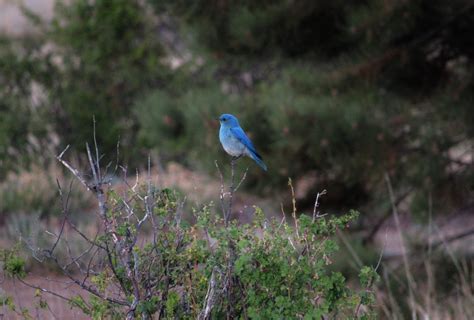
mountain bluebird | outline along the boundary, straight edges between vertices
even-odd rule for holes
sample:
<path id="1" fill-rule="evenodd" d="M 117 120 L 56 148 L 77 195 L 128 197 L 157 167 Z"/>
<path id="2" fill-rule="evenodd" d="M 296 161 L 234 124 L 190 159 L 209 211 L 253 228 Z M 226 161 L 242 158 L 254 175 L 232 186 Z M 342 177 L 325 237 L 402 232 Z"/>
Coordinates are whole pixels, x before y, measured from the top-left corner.
<path id="1" fill-rule="evenodd" d="M 255 148 L 250 140 L 240 126 L 237 118 L 230 114 L 222 114 L 219 118 L 220 124 L 219 139 L 224 149 L 227 153 L 235 158 L 239 158 L 244 155 L 245 155 L 253 159 L 262 169 L 266 171 L 267 167 L 263 161 L 261 156 L 257 153 Z"/>

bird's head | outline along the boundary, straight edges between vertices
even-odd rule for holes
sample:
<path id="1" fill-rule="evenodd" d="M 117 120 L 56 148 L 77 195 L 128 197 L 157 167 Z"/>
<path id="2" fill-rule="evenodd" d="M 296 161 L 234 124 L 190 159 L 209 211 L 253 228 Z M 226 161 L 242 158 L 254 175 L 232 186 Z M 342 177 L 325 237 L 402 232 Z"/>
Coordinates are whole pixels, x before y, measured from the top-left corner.
<path id="1" fill-rule="evenodd" d="M 235 127 L 239 126 L 239 124 L 238 119 L 234 116 L 230 114 L 222 114 L 219 118 L 219 119 L 221 126 L 224 126 L 232 128 Z"/>

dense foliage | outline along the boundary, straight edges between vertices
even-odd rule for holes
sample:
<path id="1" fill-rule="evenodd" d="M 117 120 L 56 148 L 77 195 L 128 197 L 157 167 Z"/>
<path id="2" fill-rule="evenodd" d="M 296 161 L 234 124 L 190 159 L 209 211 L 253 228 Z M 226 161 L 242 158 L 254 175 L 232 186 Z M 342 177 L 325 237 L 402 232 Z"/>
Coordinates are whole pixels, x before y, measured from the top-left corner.
<path id="1" fill-rule="evenodd" d="M 183 2 L 150 1 L 158 11 L 169 10 L 184 21 L 184 31 L 193 33 L 211 57 L 208 67 L 217 68 L 207 86 L 190 86 L 174 106 L 173 113 L 184 119 L 184 129 L 175 135 L 189 143 L 175 146 L 179 150 L 197 150 L 199 159 L 203 157 L 199 144 L 212 151 L 214 127 L 206 119 L 224 109 L 237 113 L 268 160 L 273 178 L 281 185 L 287 176 L 299 177 L 303 175 L 316 177 L 311 194 L 323 187 L 330 189 L 338 206 L 343 202 L 347 205 L 362 204 L 378 199 L 385 172 L 392 175 L 400 193 L 415 187 L 414 211 L 426 211 L 419 201 L 426 201 L 428 191 L 457 202 L 467 200 L 472 193 L 473 170 L 469 162 L 473 139 L 472 78 L 474 52 L 471 34 L 474 29 L 473 6 L 466 1 L 421 1 L 370 1 L 358 3 L 313 1 L 231 2 L 198 1 L 192 7 Z M 149 130 L 152 119 L 145 119 L 146 135 L 154 141 L 168 128 Z M 156 106 L 160 101 L 150 96 Z M 223 85 L 215 87 L 216 79 Z"/>
<path id="2" fill-rule="evenodd" d="M 470 1 L 365 1 L 361 2 L 327 1 L 195 1 L 191 6 L 185 1 L 159 1 L 81 0 L 57 5 L 52 24 L 42 24 L 29 14 L 38 24 L 37 35 L 20 39 L 3 39 L 0 48 L 1 82 L 0 159 L 3 171 L 27 159 L 11 161 L 12 155 L 23 159 L 33 144 L 40 150 L 58 137 L 61 144 L 81 145 L 90 139 L 93 114 L 97 121 L 97 135 L 107 154 L 114 155 L 118 139 L 126 147 L 120 156 L 131 164 L 145 151 L 152 149 L 164 160 L 174 159 L 193 167 L 214 169 L 212 160 L 225 156 L 218 146 L 216 117 L 223 112 L 235 112 L 268 163 L 271 171 L 263 183 L 259 172 L 249 176 L 256 190 L 267 195 L 275 191 L 274 186 L 283 186 L 288 176 L 298 179 L 305 176 L 312 183 L 305 198 L 311 202 L 311 194 L 324 188 L 331 190 L 329 201 L 337 208 L 369 204 L 386 207 L 383 174 L 389 173 L 400 195 L 414 189 L 412 207 L 415 213 L 425 212 L 427 193 L 443 198 L 446 206 L 467 202 L 472 192 L 473 171 L 471 163 L 474 115 L 472 90 L 474 14 Z M 35 106 L 31 106 L 32 83 L 42 93 Z"/>
<path id="3" fill-rule="evenodd" d="M 114 155 L 118 140 L 124 146 L 128 147 L 135 143 L 136 122 L 131 111 L 134 99 L 146 89 L 159 87 L 167 78 L 167 69 L 160 61 L 164 54 L 164 49 L 156 35 L 154 25 L 146 14 L 145 8 L 137 1 L 105 1 L 75 1 L 70 4 L 58 2 L 55 8 L 55 14 L 50 24 L 45 25 L 31 11 L 25 11 L 37 28 L 37 33 L 18 39 L 4 39 L 0 47 L 0 62 L 2 66 L 0 101 L 5 112 L 2 122 L 4 127 L 1 139 L 8 139 L 2 146 L 24 152 L 28 143 L 27 138 L 30 133 L 50 143 L 47 132 L 30 132 L 29 124 L 41 115 L 39 127 L 44 131 L 48 128 L 61 138 L 61 142 L 82 145 L 91 138 L 92 116 L 96 119 L 96 128 L 98 136 L 108 154 Z M 9 155 L 2 149 L 2 161 Z M 32 93 L 32 85 L 36 86 L 36 91 Z M 129 160 L 133 154 L 125 154 Z"/>

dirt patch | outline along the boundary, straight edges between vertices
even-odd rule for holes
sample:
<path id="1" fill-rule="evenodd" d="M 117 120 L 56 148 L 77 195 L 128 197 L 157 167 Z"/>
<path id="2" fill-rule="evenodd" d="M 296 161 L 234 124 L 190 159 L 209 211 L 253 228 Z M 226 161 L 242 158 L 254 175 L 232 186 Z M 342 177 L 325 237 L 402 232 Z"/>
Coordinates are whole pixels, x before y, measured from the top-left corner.
<path id="1" fill-rule="evenodd" d="M 43 298 L 47 303 L 49 308 L 43 309 L 39 308 L 39 298 L 35 296 L 35 289 L 25 286 L 17 280 L 5 279 L 0 285 L 3 295 L 12 296 L 17 312 L 13 312 L 4 305 L 0 310 L 0 319 L 24 319 L 18 312 L 24 308 L 28 309 L 31 316 L 35 319 L 76 319 L 81 320 L 90 318 L 85 315 L 78 308 L 73 308 L 63 299 L 47 293 L 43 293 Z M 32 273 L 25 280 L 31 283 L 39 286 L 50 291 L 55 292 L 66 297 L 70 297 L 75 296 L 81 293 L 81 289 L 76 284 L 71 284 L 68 279 L 55 274 L 47 275 L 43 275 Z"/>

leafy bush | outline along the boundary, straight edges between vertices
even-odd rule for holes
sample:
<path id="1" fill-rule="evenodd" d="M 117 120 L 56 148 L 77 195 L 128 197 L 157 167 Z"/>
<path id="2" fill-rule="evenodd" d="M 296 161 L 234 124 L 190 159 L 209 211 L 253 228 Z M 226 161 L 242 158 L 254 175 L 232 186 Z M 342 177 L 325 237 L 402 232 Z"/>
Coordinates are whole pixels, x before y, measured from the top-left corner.
<path id="1" fill-rule="evenodd" d="M 1 249 L 0 254 L 0 260 L 2 264 L 2 268 L 6 275 L 10 277 L 14 277 L 23 278 L 26 276 L 25 266 L 25 262 L 23 258 L 19 256 L 17 251 L 18 247 L 11 249 Z"/>
<path id="2" fill-rule="evenodd" d="M 50 138 L 37 134 L 48 129 L 56 134 L 66 144 L 82 145 L 91 138 L 92 118 L 96 118 L 97 131 L 101 143 L 109 155 L 113 155 L 119 138 L 122 146 L 132 146 L 135 140 L 136 126 L 131 109 L 134 99 L 147 89 L 164 86 L 169 73 L 166 65 L 159 60 L 166 55 L 157 33 L 155 17 L 149 14 L 141 1 L 107 0 L 92 1 L 79 0 L 66 4 L 60 0 L 56 4 L 52 21 L 44 22 L 32 12 L 24 10 L 27 16 L 35 26 L 36 34 L 18 39 L 4 37 L 0 43 L 0 65 L 5 72 L 0 78 L 0 109 L 3 114 L 0 125 L 0 148 L 0 161 L 5 161 L 7 146 L 23 148 L 27 140 L 30 123 L 39 117 L 34 135 L 37 140 Z M 133 159 L 135 153 L 121 155 L 127 159 Z M 34 107 L 30 102 L 42 98 Z M 31 93 L 32 85 L 38 89 Z"/>
<path id="3" fill-rule="evenodd" d="M 112 156 L 118 137 L 125 146 L 133 143 L 134 122 L 129 119 L 132 115 L 130 111 L 134 98 L 148 87 L 157 85 L 164 80 L 166 67 L 158 61 L 164 53 L 163 49 L 155 32 L 151 20 L 145 15 L 145 11 L 140 1 L 126 1 L 122 0 L 106 1 L 75 1 L 70 4 L 57 3 L 56 13 L 46 37 L 46 41 L 51 40 L 57 47 L 53 54 L 61 60 L 61 65 L 55 68 L 55 79 L 46 88 L 52 101 L 60 106 L 57 116 L 57 130 L 68 143 L 81 144 L 90 139 L 90 133 L 92 114 L 97 118 L 97 133 L 105 150 Z"/>
<path id="4" fill-rule="evenodd" d="M 44 75 L 46 67 L 41 58 L 36 55 L 42 44 L 33 37 L 26 37 L 18 40 L 0 36 L 0 68 L 3 72 L 0 76 L 0 176 L 3 180 L 9 171 L 17 170 L 28 165 L 38 159 L 38 154 L 51 149 L 58 138 L 52 132 L 52 124 L 45 121 L 45 113 L 42 107 L 42 97 L 37 92 L 39 88 L 37 83 L 33 83 L 32 79 Z"/>
<path id="5" fill-rule="evenodd" d="M 91 296 L 86 300 L 81 296 L 61 297 L 93 318 L 111 317 L 132 319 L 139 316 L 146 318 L 158 314 L 165 318 L 198 319 L 248 317 L 254 319 L 293 318 L 318 319 L 323 316 L 354 317 L 374 317 L 372 306 L 374 299 L 372 287 L 378 276 L 373 268 L 363 268 L 360 275 L 362 290 L 350 289 L 342 273 L 330 271 L 331 257 L 339 249 L 333 238 L 336 230 L 345 229 L 359 215 L 355 210 L 343 216 L 328 219 L 323 216 L 292 213 L 293 220 L 267 219 L 259 208 L 255 208 L 255 216 L 251 224 L 240 225 L 227 220 L 232 209 L 231 203 L 225 210 L 228 193 L 221 193 L 224 218 L 214 212 L 212 204 L 193 212 L 197 224 L 191 225 L 182 219 L 182 202 L 171 189 L 156 189 L 149 176 L 144 180 L 138 179 L 134 185 L 119 193 L 108 185 L 99 168 L 98 151 L 93 159 L 89 154 L 90 166 L 93 173 L 93 181 L 84 180 L 84 175 L 74 169 L 70 169 L 81 183 L 89 189 L 96 198 L 98 206 L 98 217 L 104 229 L 91 239 L 64 213 L 62 226 L 49 247 L 33 251 L 38 260 L 52 262 L 68 277 Z M 24 262 L 11 251 L 4 253 L 2 260 L 5 272 L 31 286 L 42 289 L 24 279 Z M 86 249 L 72 250 L 63 233 L 65 226 L 79 234 Z M 66 246 L 68 255 L 58 254 L 59 245 Z M 61 192 L 63 203 L 67 211 L 67 199 Z M 58 158 L 62 163 L 71 168 L 65 160 Z M 231 195 L 235 191 L 231 185 Z"/>

